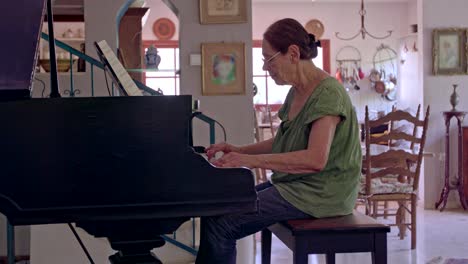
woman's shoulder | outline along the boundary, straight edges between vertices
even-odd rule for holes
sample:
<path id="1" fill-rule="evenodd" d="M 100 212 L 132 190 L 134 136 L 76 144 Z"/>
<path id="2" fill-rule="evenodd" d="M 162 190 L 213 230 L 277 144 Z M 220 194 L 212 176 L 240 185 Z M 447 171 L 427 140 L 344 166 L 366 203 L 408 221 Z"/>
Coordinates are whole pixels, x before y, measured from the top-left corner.
<path id="1" fill-rule="evenodd" d="M 341 83 L 336 79 L 333 77 L 329 76 L 325 78 L 320 82 L 319 87 L 320 87 L 333 90 L 334 89 L 343 89 L 343 87 Z"/>
<path id="2" fill-rule="evenodd" d="M 342 91 L 344 91 L 344 89 L 342 85 L 335 78 L 331 77 L 327 77 L 320 82 L 316 89 L 317 89 L 316 97 L 320 98 L 327 97 L 332 97 L 337 99 L 341 97 L 342 97 Z"/>

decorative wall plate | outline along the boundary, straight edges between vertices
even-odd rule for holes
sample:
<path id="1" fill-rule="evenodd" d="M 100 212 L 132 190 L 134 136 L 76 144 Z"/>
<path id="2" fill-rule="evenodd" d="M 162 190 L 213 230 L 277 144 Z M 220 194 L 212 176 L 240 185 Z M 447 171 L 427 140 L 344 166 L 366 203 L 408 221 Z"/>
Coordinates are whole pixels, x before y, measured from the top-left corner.
<path id="1" fill-rule="evenodd" d="M 321 38 L 324 32 L 324 26 L 320 20 L 316 19 L 312 19 L 306 23 L 305 27 L 308 32 L 308 33 L 313 34 L 316 38 L 317 40 Z"/>
<path id="2" fill-rule="evenodd" d="M 158 39 L 163 40 L 168 40 L 172 38 L 174 36 L 175 32 L 175 24 L 168 18 L 160 18 L 155 21 L 153 25 L 153 32 Z"/>

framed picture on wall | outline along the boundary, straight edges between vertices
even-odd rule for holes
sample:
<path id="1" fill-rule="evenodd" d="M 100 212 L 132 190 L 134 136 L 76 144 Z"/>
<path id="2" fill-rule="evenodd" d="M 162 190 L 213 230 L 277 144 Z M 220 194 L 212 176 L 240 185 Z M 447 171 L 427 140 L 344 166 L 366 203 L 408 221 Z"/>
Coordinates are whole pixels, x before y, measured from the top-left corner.
<path id="1" fill-rule="evenodd" d="M 247 0 L 199 0 L 200 8 L 200 24 L 214 24 L 237 23 L 243 23 L 247 22 Z"/>
<path id="2" fill-rule="evenodd" d="M 237 95 L 245 93 L 245 62 L 245 43 L 201 43 L 202 63 L 202 95 Z"/>
<path id="3" fill-rule="evenodd" d="M 460 28 L 449 28 L 445 29 L 433 29 L 433 75 L 450 75 L 465 74 L 467 69 L 467 55 L 466 51 L 467 37 L 466 29 Z"/>

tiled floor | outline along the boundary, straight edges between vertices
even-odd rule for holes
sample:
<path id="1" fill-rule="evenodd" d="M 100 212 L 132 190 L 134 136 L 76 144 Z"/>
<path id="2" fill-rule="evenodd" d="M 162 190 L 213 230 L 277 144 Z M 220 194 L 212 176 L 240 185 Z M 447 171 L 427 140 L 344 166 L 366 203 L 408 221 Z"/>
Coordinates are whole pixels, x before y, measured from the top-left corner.
<path id="1" fill-rule="evenodd" d="M 392 227 L 392 232 L 388 234 L 388 263 L 393 264 L 405 264 L 410 263 L 425 264 L 432 260 L 432 264 L 443 264 L 445 258 L 464 258 L 468 259 L 468 211 L 456 210 L 446 210 L 442 212 L 431 210 L 426 210 L 420 209 L 418 212 L 418 242 L 416 250 L 410 250 L 410 235 L 403 240 L 399 240 L 396 227 Z M 273 237 L 272 252 L 272 264 L 292 264 L 292 252 L 275 237 Z M 371 258 L 370 253 L 354 253 L 352 254 L 337 254 L 336 259 L 337 264 L 371 264 Z M 325 257 L 322 255 L 309 255 L 309 264 L 320 264 L 325 263 Z M 256 264 L 261 264 L 260 251 L 260 242 L 257 242 Z"/>

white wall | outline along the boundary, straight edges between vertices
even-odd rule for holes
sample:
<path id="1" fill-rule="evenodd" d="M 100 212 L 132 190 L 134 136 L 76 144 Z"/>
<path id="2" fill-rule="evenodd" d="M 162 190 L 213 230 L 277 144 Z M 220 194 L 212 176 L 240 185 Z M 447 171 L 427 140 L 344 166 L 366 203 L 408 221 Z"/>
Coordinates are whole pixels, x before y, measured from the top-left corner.
<path id="1" fill-rule="evenodd" d="M 460 98 L 460 102 L 457 108 L 464 111 L 468 110 L 468 75 L 452 76 L 432 76 L 432 31 L 437 28 L 454 27 L 468 27 L 468 21 L 465 16 L 468 12 L 468 6 L 466 0 L 453 0 L 449 1 L 429 0 L 419 0 L 418 3 L 421 6 L 423 14 L 422 21 L 422 30 L 423 68 L 424 104 L 431 106 L 431 115 L 426 146 L 427 151 L 438 153 L 444 153 L 444 135 L 445 127 L 443 118 L 441 112 L 450 110 L 451 106 L 449 102 L 449 98 L 452 91 L 452 84 L 458 83 L 460 88 L 458 90 Z M 426 196 L 425 203 L 425 208 L 434 208 L 434 203 L 438 200 L 443 184 L 444 161 L 436 158 L 431 162 L 425 162 L 425 192 Z M 453 190 L 449 197 L 449 202 L 447 207 L 460 207 L 460 203 L 456 194 Z M 456 145 L 453 140 L 451 147 L 450 157 L 456 157 Z M 453 139 L 456 135 L 454 121 L 452 121 L 451 135 Z M 455 158 L 453 158 L 451 176 L 455 175 Z M 467 120 L 463 124 L 468 125 Z"/>
<path id="2" fill-rule="evenodd" d="M 173 39 L 180 39 L 181 90 L 181 94 L 190 94 L 201 101 L 201 109 L 204 113 L 222 123 L 226 130 L 229 142 L 236 144 L 247 144 L 253 142 L 253 118 L 251 65 L 252 27 L 250 19 L 245 23 L 240 24 L 200 25 L 198 14 L 198 1 L 174 0 L 173 3 L 180 12 L 177 19 L 160 1 L 148 1 L 151 5 L 155 3 L 164 11 L 164 16 L 171 18 L 181 30 Z M 245 95 L 229 96 L 201 96 L 201 66 L 189 66 L 189 54 L 201 54 L 201 42 L 241 41 L 246 44 L 246 68 Z M 31 256 L 33 264 L 49 263 L 86 263 L 85 258 L 72 235 L 65 225 L 45 225 L 32 227 L 31 236 Z M 127 1 L 123 0 L 103 0 L 97 1 L 85 0 L 86 44 L 88 55 L 96 58 L 93 42 L 105 39 L 115 51 L 117 35 L 115 23 L 118 10 Z M 107 256 L 113 252 L 105 240 L 93 238 L 81 230 L 80 233 L 84 239 L 97 263 L 106 263 Z M 254 248 L 253 237 L 251 236 L 238 242 L 238 263 L 248 264 L 254 262 Z M 168 244 L 162 249 L 157 250 L 162 260 L 168 262 L 176 257 L 180 261 L 194 258 L 185 252 Z M 196 123 L 195 128 L 195 144 L 208 145 L 207 132 L 203 124 Z M 99 89 L 96 94 L 106 96 L 105 83 L 100 70 L 95 75 L 95 86 Z M 152 26 L 152 22 L 158 18 L 157 7 L 150 11 L 147 24 Z M 88 87 L 89 71 L 78 81 L 81 87 Z M 218 142 L 222 137 L 218 128 L 217 133 Z M 186 232 L 187 228 L 183 228 L 182 232 Z M 248 16 L 250 17 L 250 7 Z"/>
<path id="3" fill-rule="evenodd" d="M 86 263 L 86 258 L 76 241 L 71 232 L 66 225 L 40 225 L 31 227 L 31 249 L 30 253 L 31 257 L 31 263 L 36 264 L 66 263 L 73 264 L 79 264 Z M 105 39 L 114 50 L 116 50 L 117 31 L 116 28 L 116 17 L 119 9 L 127 0 L 102 0 L 98 1 L 88 0 L 84 0 L 84 8 L 86 36 L 86 44 L 87 54 L 95 58 L 98 58 L 94 48 L 94 41 L 99 41 Z M 90 236 L 83 231 L 79 231 L 87 246 L 91 248 L 91 252 L 97 263 L 106 263 L 108 255 L 113 251 L 107 242 L 101 239 L 96 239 Z M 90 76 L 89 66 L 88 64 L 86 73 L 75 76 L 75 87 L 82 91 L 81 95 L 90 96 L 91 81 Z M 95 69 L 94 76 L 95 96 L 107 96 L 107 91 L 102 70 Z M 67 75 L 60 74 L 59 79 L 62 94 L 65 89 L 69 89 L 69 79 Z M 48 75 L 40 75 L 39 78 L 43 79 L 46 83 L 46 95 L 50 94 L 49 87 Z M 34 97 L 40 97 L 40 91 L 42 88 L 36 80 L 35 84 Z"/>
<path id="4" fill-rule="evenodd" d="M 85 40 L 86 54 L 98 60 L 94 45 L 94 41 L 106 40 L 111 48 L 115 51 L 117 46 L 116 40 L 117 36 L 116 17 L 120 7 L 129 0 L 106 1 L 100 1 L 84 0 L 85 31 Z M 91 86 L 91 75 L 90 64 L 86 63 L 86 73 L 74 73 L 73 77 L 74 89 L 79 89 L 80 91 L 76 96 L 84 97 L 92 95 Z M 36 80 L 33 82 L 33 97 L 48 97 L 50 93 L 50 75 L 46 73 L 38 73 L 35 77 L 44 82 L 46 87 L 44 93 L 42 93 L 43 87 L 42 83 Z M 94 96 L 109 96 L 104 77 L 104 71 L 94 66 Z M 71 86 L 70 81 L 70 74 L 68 73 L 59 73 L 59 91 L 62 97 L 67 97 L 66 91 L 69 91 Z M 56 34 L 56 38 L 60 38 L 65 26 L 63 22 L 58 27 L 53 29 Z M 70 27 L 76 31 L 76 23 L 72 23 Z"/>
<path id="5" fill-rule="evenodd" d="M 408 35 L 409 21 L 414 21 L 417 15 L 415 10 L 416 2 L 412 1 L 408 3 L 366 3 L 366 27 L 373 35 L 383 35 L 389 30 L 394 30 L 392 37 L 384 40 L 375 40 L 368 37 L 364 40 L 359 37 L 352 41 L 344 41 L 336 39 L 334 32 L 338 31 L 342 32 L 342 36 L 349 36 L 356 33 L 360 26 L 360 18 L 358 12 L 360 7 L 360 3 L 306 3 L 302 2 L 284 3 L 253 3 L 252 10 L 252 39 L 262 39 L 263 33 L 270 24 L 279 19 L 286 17 L 293 17 L 303 24 L 313 18 L 319 19 L 324 23 L 325 31 L 323 38 L 331 40 L 331 69 L 333 74 L 336 69 L 335 57 L 338 52 L 343 46 L 352 45 L 359 49 L 362 56 L 362 68 L 367 75 L 372 67 L 372 59 L 377 47 L 381 44 L 385 44 L 400 52 L 401 48 L 402 36 Z M 371 109 L 388 111 L 395 102 L 390 102 L 383 98 L 372 89 L 368 80 L 359 81 L 360 91 L 351 91 L 350 96 L 358 111 L 359 120 L 364 118 L 364 105 L 368 105 Z M 176 33 L 172 40 L 178 39 L 179 26 L 176 18 L 168 8 L 159 1 L 148 1 L 147 6 L 151 8 L 149 16 L 143 29 L 143 40 L 156 40 L 152 30 L 153 22 L 159 18 L 166 17 L 174 21 L 176 25 Z M 416 94 L 417 98 L 423 98 L 414 92 L 414 88 L 418 84 L 413 82 L 413 76 L 417 66 L 414 60 L 404 66 L 405 72 L 401 72 L 397 65 L 397 70 L 400 75 L 408 74 L 399 78 L 399 88 L 402 93 L 407 93 L 403 97 Z M 414 53 L 408 55 L 410 60 L 417 57 Z M 340 10 L 338 20 L 336 10 Z M 412 103 L 412 98 L 407 99 Z"/>
<path id="6" fill-rule="evenodd" d="M 183 94 L 192 94 L 201 101 L 202 111 L 220 121 L 226 126 L 230 141 L 239 144 L 252 142 L 251 124 L 252 116 L 252 99 L 248 96 L 201 96 L 201 68 L 188 65 L 189 54 L 200 53 L 200 43 L 204 41 L 245 41 L 247 45 L 247 62 L 251 61 L 251 38 L 259 39 L 264 30 L 274 20 L 289 16 L 296 18 L 303 23 L 313 18 L 319 18 L 325 25 L 325 38 L 331 39 L 332 71 L 336 68 L 333 57 L 342 45 L 352 44 L 360 49 L 363 56 L 363 67 L 367 73 L 370 68 L 371 57 L 376 48 L 382 41 L 357 39 L 350 42 L 343 42 L 335 39 L 332 32 L 339 31 L 347 36 L 357 31 L 359 27 L 358 4 L 297 4 L 255 4 L 252 8 L 254 20 L 242 25 L 199 25 L 198 20 L 198 1 L 174 0 L 175 5 L 179 8 L 181 51 L 181 85 Z M 396 49 L 400 48 L 400 37 L 407 33 L 407 26 L 415 21 L 411 15 L 416 9 L 418 14 L 424 14 L 417 19 L 421 34 L 418 38 L 420 50 L 417 75 L 421 74 L 419 87 L 423 87 L 424 94 L 423 99 L 425 106 L 431 105 L 431 115 L 426 146 L 426 151 L 438 153 L 443 153 L 444 125 L 441 112 L 450 109 L 449 99 L 452 83 L 459 83 L 460 109 L 466 110 L 468 106 L 467 76 L 435 76 L 431 75 L 432 56 L 431 32 L 434 28 L 449 27 L 468 27 L 466 0 L 451 0 L 449 6 L 446 1 L 434 0 L 418 0 L 416 8 L 411 4 L 409 8 L 404 4 L 384 4 L 366 3 L 367 8 L 366 25 L 369 31 L 375 34 L 382 34 L 388 29 L 395 30 L 394 37 L 383 41 Z M 107 39 L 111 46 L 115 47 L 116 31 L 110 24 L 115 24 L 115 14 L 124 1 L 106 0 L 97 1 L 85 0 L 86 29 L 88 51 L 94 40 Z M 432 208 L 438 199 L 443 183 L 443 161 L 436 158 L 425 164 L 425 208 Z M 41 235 L 41 228 L 32 231 L 32 257 L 41 252 L 34 251 L 34 246 L 55 241 L 64 241 L 62 235 L 52 236 Z M 452 192 L 448 207 L 460 207 L 458 197 Z M 251 78 L 246 79 L 246 95 L 251 93 Z M 247 64 L 247 76 L 251 76 L 251 65 Z M 251 241 L 246 243 L 248 250 L 253 248 Z M 42 254 L 57 254 L 56 249 Z M 451 156 L 455 155 L 455 148 L 452 148 Z M 408 103 L 417 99 L 408 99 Z M 103 12 L 110 15 L 102 16 Z M 418 93 L 408 93 L 409 96 Z M 101 88 L 103 83 L 100 79 Z"/>
<path id="7" fill-rule="evenodd" d="M 32 263 L 36 264 L 45 263 L 84 263 L 86 260 L 82 254 L 66 225 L 47 225 L 43 226 L 31 226 L 29 239 L 29 227 L 24 227 L 18 228 L 16 242 L 18 246 L 16 253 L 24 255 L 31 255 Z M 88 56 L 98 58 L 94 48 L 94 41 L 99 41 L 105 39 L 115 51 L 117 35 L 115 23 L 117 14 L 119 9 L 127 0 L 102 0 L 98 1 L 84 0 L 85 12 L 86 46 Z M 91 96 L 91 77 L 90 65 L 87 63 L 87 73 L 74 73 L 74 88 L 80 90 L 79 96 Z M 50 74 L 36 74 L 36 78 L 43 81 L 44 85 L 39 80 L 34 80 L 33 87 L 33 97 L 48 97 L 50 93 Z M 108 95 L 102 70 L 94 68 L 94 78 L 95 96 L 106 96 Z M 106 250 L 101 254 L 97 254 L 96 258 L 105 260 L 112 250 L 106 241 L 99 240 L 87 239 L 93 242 L 87 243 L 97 249 L 104 247 Z M 59 89 L 63 97 L 66 97 L 65 91 L 70 89 L 70 80 L 69 73 L 59 73 Z M 103 13 L 108 14 L 103 17 Z M 61 247 L 61 251 L 56 249 Z"/>
<path id="8" fill-rule="evenodd" d="M 29 255 L 30 251 L 30 243 L 29 245 L 30 237 L 30 226 L 15 226 L 15 251 L 17 256 L 25 256 Z M 7 256 L 7 242 L 6 227 L 7 221 L 6 217 L 2 214 L 0 214 L 0 227 L 2 228 L 0 231 L 0 256 Z"/>
<path id="9" fill-rule="evenodd" d="M 324 25 L 325 31 L 322 39 L 330 39 L 331 67 L 331 74 L 334 75 L 337 67 L 336 56 L 342 47 L 349 45 L 356 47 L 361 55 L 361 66 L 367 77 L 373 66 L 372 60 L 378 46 L 385 44 L 398 52 L 401 35 L 407 34 L 408 20 L 408 8 L 406 3 L 366 3 L 365 27 L 371 34 L 379 36 L 385 35 L 388 30 L 393 30 L 392 36 L 383 40 L 377 40 L 367 37 L 363 40 L 360 36 L 353 40 L 349 41 L 338 40 L 335 36 L 335 32 L 340 32 L 341 37 L 349 37 L 357 33 L 361 25 L 359 11 L 361 3 L 340 3 L 334 2 L 322 3 L 318 2 L 311 3 L 285 3 L 254 3 L 252 8 L 253 16 L 253 39 L 262 39 L 263 33 L 270 24 L 279 19 L 290 17 L 295 19 L 304 25 L 311 19 L 319 19 Z M 350 95 L 360 120 L 364 120 L 364 110 L 366 104 L 372 109 L 389 111 L 395 102 L 390 102 L 383 98 L 372 89 L 369 80 L 365 79 L 358 82 L 362 90 L 358 91 L 351 90 Z"/>
<path id="10" fill-rule="evenodd" d="M 199 24 L 199 8 L 198 1 L 174 0 L 172 2 L 179 11 L 179 34 L 181 77 L 181 94 L 190 94 L 201 102 L 201 111 L 222 123 L 226 130 L 228 138 L 228 142 L 235 144 L 247 144 L 253 142 L 253 116 L 252 87 L 252 69 L 251 65 L 252 57 L 252 21 L 248 19 L 247 23 L 237 24 L 225 24 L 203 25 Z M 201 43 L 206 42 L 244 42 L 246 46 L 246 70 L 245 91 L 245 95 L 225 96 L 201 96 L 202 89 L 201 70 L 201 66 L 189 66 L 189 58 L 190 54 L 201 54 Z M 237 263 L 248 264 L 253 263 L 254 259 L 254 248 L 253 237 L 251 236 L 238 242 L 238 253 Z M 248 18 L 251 18 L 251 1 L 247 0 L 247 4 Z M 218 141 L 221 139 L 220 134 L 217 135 Z M 207 134 L 206 130 L 199 133 Z M 195 126 L 195 129 L 202 128 L 199 126 Z M 197 140 L 199 134 L 195 134 Z M 206 141 L 200 143 L 206 145 Z"/>
<path id="11" fill-rule="evenodd" d="M 162 18 L 169 18 L 175 25 L 175 33 L 171 40 L 179 40 L 179 21 L 175 13 L 161 0 L 151 0 L 147 1 L 145 7 L 150 8 L 147 14 L 148 16 L 143 26 L 143 33 L 142 31 L 143 40 L 157 40 L 157 38 L 153 32 L 153 24 L 157 19 Z"/>
<path id="12" fill-rule="evenodd" d="M 191 94 L 195 98 L 201 100 L 201 111 L 222 123 L 226 129 L 228 136 L 228 141 L 234 144 L 245 144 L 253 142 L 252 123 L 253 125 L 252 82 L 252 69 L 251 65 L 252 57 L 252 41 L 251 37 L 252 33 L 251 21 L 241 24 L 226 24 L 200 25 L 199 20 L 198 1 L 173 0 L 180 12 L 179 16 L 180 30 L 179 38 L 180 42 L 181 90 L 181 94 Z M 223 96 L 202 96 L 201 66 L 189 66 L 189 54 L 201 54 L 201 43 L 206 42 L 244 42 L 246 46 L 246 70 L 245 95 Z M 250 8 L 248 8 L 249 12 L 248 17 L 250 17 Z M 246 6 L 250 6 L 249 0 Z M 216 136 L 219 140 L 222 137 Z"/>
<path id="13" fill-rule="evenodd" d="M 409 107 L 416 108 L 418 104 L 423 104 L 423 90 L 418 77 L 419 63 L 419 57 L 422 52 L 420 44 L 418 40 L 418 35 L 410 32 L 410 24 L 417 24 L 417 18 L 418 14 L 417 9 L 417 1 L 410 1 L 407 5 L 408 10 L 407 15 L 408 24 L 402 34 L 403 34 L 399 41 L 399 45 L 398 50 L 400 54 L 399 59 L 399 67 L 400 79 L 399 79 L 401 86 L 405 89 L 400 89 L 398 96 L 398 107 L 404 109 Z M 416 50 L 414 49 L 414 45 L 416 45 Z"/>

